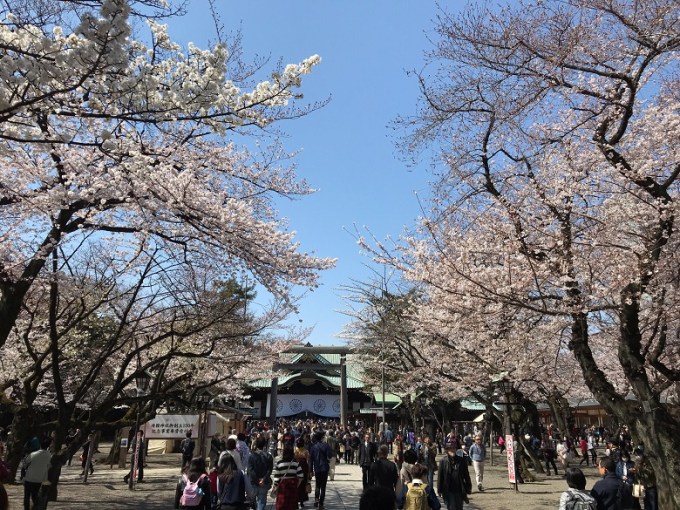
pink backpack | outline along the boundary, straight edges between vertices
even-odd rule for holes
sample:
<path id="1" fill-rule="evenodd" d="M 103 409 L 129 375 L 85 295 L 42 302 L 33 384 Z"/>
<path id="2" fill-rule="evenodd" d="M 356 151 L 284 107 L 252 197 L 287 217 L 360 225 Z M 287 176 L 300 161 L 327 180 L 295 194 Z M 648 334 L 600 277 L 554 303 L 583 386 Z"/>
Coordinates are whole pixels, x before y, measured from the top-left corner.
<path id="1" fill-rule="evenodd" d="M 186 475 L 183 475 L 183 480 L 185 484 L 180 500 L 180 506 L 187 507 L 197 507 L 201 504 L 204 492 L 199 486 L 202 481 L 207 475 L 203 474 L 195 482 L 191 482 Z"/>

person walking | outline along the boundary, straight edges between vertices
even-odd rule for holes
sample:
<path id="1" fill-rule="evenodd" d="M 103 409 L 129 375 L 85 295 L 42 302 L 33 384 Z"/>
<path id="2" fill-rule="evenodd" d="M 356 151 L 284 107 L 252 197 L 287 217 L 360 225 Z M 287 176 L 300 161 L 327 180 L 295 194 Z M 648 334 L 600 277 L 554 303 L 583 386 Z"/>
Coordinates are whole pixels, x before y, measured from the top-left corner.
<path id="1" fill-rule="evenodd" d="M 659 507 L 655 473 L 651 465 L 647 460 L 642 450 L 638 449 L 634 450 L 635 470 L 638 482 L 644 487 L 644 497 L 643 501 L 645 510 L 658 510 Z"/>
<path id="2" fill-rule="evenodd" d="M 579 466 L 583 464 L 583 462 L 585 462 L 587 467 L 588 465 L 589 467 L 589 457 L 590 459 L 588 448 L 588 441 L 585 436 L 581 436 L 579 443 L 580 449 L 581 450 L 582 458 L 580 462 L 579 461 Z"/>
<path id="3" fill-rule="evenodd" d="M 559 510 L 566 510 L 570 508 L 574 508 L 575 503 L 570 502 L 583 502 L 580 506 L 586 506 L 590 508 L 595 508 L 596 504 L 594 498 L 585 492 L 586 480 L 585 476 L 579 468 L 567 468 L 565 477 L 569 489 L 561 494 L 559 505 Z"/>
<path id="4" fill-rule="evenodd" d="M 499 454 L 503 454 L 505 450 L 505 440 L 502 434 L 498 436 Z"/>
<path id="5" fill-rule="evenodd" d="M 396 453 L 394 454 L 395 462 L 397 463 L 397 467 L 398 467 L 400 471 L 404 462 L 404 443 L 403 438 L 401 434 L 397 434 L 395 439 L 394 444 L 396 448 Z"/>
<path id="6" fill-rule="evenodd" d="M 259 435 L 255 441 L 255 449 L 251 451 L 248 463 L 247 473 L 254 491 L 255 497 L 256 510 L 265 510 L 268 493 L 272 485 L 273 458 L 267 450 L 267 438 L 263 435 Z"/>
<path id="7" fill-rule="evenodd" d="M 220 433 L 216 433 L 211 439 L 210 444 L 209 457 L 211 466 L 217 466 L 219 462 L 219 458 L 221 453 L 226 449 L 225 445 L 222 441 L 222 436 Z M 203 451 L 202 449 L 203 445 L 201 445 L 201 452 Z M 234 442 L 234 449 L 235 447 L 235 440 Z"/>
<path id="8" fill-rule="evenodd" d="M 362 470 L 362 484 L 364 490 L 369 486 L 369 480 L 370 468 L 376 457 L 376 445 L 370 441 L 370 435 L 365 433 L 364 440 L 361 444 L 360 443 L 358 460 Z"/>
<path id="9" fill-rule="evenodd" d="M 240 454 L 236 448 L 236 439 L 231 437 L 226 440 L 225 447 L 221 452 L 218 458 L 217 462 L 219 465 L 219 459 L 227 455 L 231 455 L 236 463 L 239 470 L 243 471 L 244 469 L 241 458 Z"/>
<path id="10" fill-rule="evenodd" d="M 593 435 L 593 434 L 588 435 L 587 446 L 588 452 L 591 456 L 591 462 L 593 466 L 595 466 L 597 462 L 597 454 L 595 446 L 596 439 Z"/>
<path id="11" fill-rule="evenodd" d="M 386 444 L 378 446 L 378 459 L 371 465 L 369 476 L 369 485 L 387 487 L 394 491 L 397 495 L 397 490 L 400 484 L 399 474 L 395 463 L 387 459 L 389 448 Z"/>
<path id="12" fill-rule="evenodd" d="M 599 459 L 598 468 L 602 479 L 595 483 L 589 494 L 596 500 L 598 510 L 612 510 L 627 509 L 632 507 L 632 495 L 629 488 L 616 476 L 616 462 L 610 457 L 606 456 Z"/>
<path id="13" fill-rule="evenodd" d="M 330 467 L 330 460 L 333 454 L 327 443 L 323 442 L 323 432 L 319 432 L 313 436 L 313 443 L 310 452 L 311 475 L 315 480 L 315 500 L 314 507 L 318 507 L 321 510 L 324 508 L 325 495 Z"/>
<path id="14" fill-rule="evenodd" d="M 387 445 L 389 450 L 389 454 L 393 453 L 394 434 L 390 427 L 388 426 L 387 430 L 386 430 L 384 435 L 386 444 Z"/>
<path id="15" fill-rule="evenodd" d="M 343 437 L 344 451 L 344 458 L 346 464 L 353 464 L 352 445 L 352 435 L 348 430 Z"/>
<path id="16" fill-rule="evenodd" d="M 192 438 L 192 432 L 187 430 L 185 439 L 180 443 L 180 449 L 182 456 L 182 470 L 189 465 L 193 457 L 194 450 L 195 446 L 195 442 Z"/>
<path id="17" fill-rule="evenodd" d="M 333 430 L 329 430 L 325 437 L 325 442 L 327 443 L 332 454 L 330 461 L 329 479 L 332 481 L 334 480 L 336 467 L 337 457 L 337 441 L 335 437 L 335 433 Z"/>
<path id="18" fill-rule="evenodd" d="M 200 456 L 191 460 L 184 470 L 176 486 L 174 504 L 174 509 L 194 508 L 200 510 L 210 510 L 213 495 L 211 490 L 210 483 L 206 470 L 205 460 Z"/>
<path id="19" fill-rule="evenodd" d="M 398 499 L 398 507 L 403 499 L 403 510 L 421 510 L 425 509 L 436 510 L 440 510 L 441 506 L 434 492 L 434 489 L 426 483 L 424 483 L 423 477 L 426 471 L 425 467 L 420 464 L 415 464 L 412 471 L 413 477 L 411 482 L 407 483 L 403 491 L 403 498 Z"/>
<path id="20" fill-rule="evenodd" d="M 81 458 L 80 456 L 82 470 L 79 476 L 84 476 L 89 466 L 89 474 L 93 474 L 94 470 L 91 458 L 88 466 L 87 466 L 89 451 L 93 444 L 94 434 L 89 434 L 87 441 L 83 444 L 82 449 Z"/>
<path id="21" fill-rule="evenodd" d="M 294 451 L 293 446 L 288 443 L 284 443 L 281 456 L 276 459 L 273 472 L 273 481 L 276 488 L 276 493 L 275 510 L 296 510 L 298 507 L 298 487 L 302 480 L 303 476 L 301 468 L 294 458 Z"/>
<path id="22" fill-rule="evenodd" d="M 31 453 L 23 460 L 23 468 L 25 472 L 23 479 L 24 485 L 24 510 L 30 510 L 32 500 L 34 508 L 42 508 L 43 501 L 46 495 L 41 492 L 42 484 L 48 480 L 48 473 L 52 456 L 48 450 L 50 443 L 50 439 L 43 439 L 38 450 Z"/>
<path id="23" fill-rule="evenodd" d="M 557 467 L 555 461 L 556 455 L 556 451 L 553 445 L 552 441 L 546 433 L 541 444 L 541 452 L 545 461 L 545 465 L 547 476 L 550 476 L 551 472 L 550 467 L 552 466 L 555 475 L 558 475 Z"/>
<path id="24" fill-rule="evenodd" d="M 236 444 L 235 448 L 239 455 L 243 469 L 247 468 L 249 457 L 251 452 L 249 447 L 246 441 L 246 436 L 244 432 L 239 432 L 236 436 Z"/>
<path id="25" fill-rule="evenodd" d="M 441 429 L 438 429 L 435 435 L 435 443 L 437 447 L 437 450 L 438 454 L 441 454 L 444 440 L 443 433 Z"/>
<path id="26" fill-rule="evenodd" d="M 220 457 L 218 461 L 217 474 L 217 500 L 220 505 L 219 508 L 223 510 L 243 510 L 246 505 L 246 483 L 245 476 L 237 464 L 236 459 L 238 455 L 228 454 Z"/>
<path id="27" fill-rule="evenodd" d="M 304 503 L 309 500 L 309 496 L 307 492 L 307 484 L 310 483 L 310 454 L 305 445 L 305 441 L 303 437 L 299 437 L 296 441 L 296 445 L 294 452 L 295 459 L 301 467 L 303 474 L 303 479 L 298 488 L 298 501 L 300 508 L 304 508 Z"/>
<path id="28" fill-rule="evenodd" d="M 355 464 L 359 464 L 359 449 L 361 444 L 361 440 L 357 432 L 353 432 L 351 439 L 351 450 L 350 454 L 351 456 L 351 463 Z"/>
<path id="29" fill-rule="evenodd" d="M 474 441 L 469 450 L 469 456 L 471 459 L 475 471 L 477 488 L 480 492 L 484 490 L 483 484 L 484 470 L 484 465 L 486 457 L 486 450 L 480 435 L 475 435 Z"/>
<path id="30" fill-rule="evenodd" d="M 447 510 L 463 510 L 463 504 L 469 502 L 468 497 L 472 490 L 472 485 L 466 460 L 461 456 L 457 455 L 453 447 L 449 444 L 446 450 L 446 456 L 440 461 L 437 492 L 444 500 L 447 506 Z"/>
<path id="31" fill-rule="evenodd" d="M 415 451 L 411 449 L 407 449 L 404 453 L 404 458 L 403 462 L 399 471 L 400 482 L 402 486 L 405 486 L 408 482 L 412 481 L 413 477 L 412 470 L 417 461 L 417 455 Z"/>
<path id="32" fill-rule="evenodd" d="M 633 491 L 633 487 L 637 482 L 635 464 L 631 459 L 628 451 L 623 451 L 620 459 L 616 466 L 615 471 L 617 476 L 626 486 L 626 488 L 632 495 Z M 639 498 L 632 498 L 632 504 L 629 510 L 640 510 Z"/>
<path id="33" fill-rule="evenodd" d="M 437 450 L 436 445 L 433 444 L 429 434 L 424 439 L 424 443 L 422 448 L 423 456 L 423 463 L 427 470 L 427 482 L 429 487 L 434 487 L 434 474 L 438 469 L 436 460 Z"/>

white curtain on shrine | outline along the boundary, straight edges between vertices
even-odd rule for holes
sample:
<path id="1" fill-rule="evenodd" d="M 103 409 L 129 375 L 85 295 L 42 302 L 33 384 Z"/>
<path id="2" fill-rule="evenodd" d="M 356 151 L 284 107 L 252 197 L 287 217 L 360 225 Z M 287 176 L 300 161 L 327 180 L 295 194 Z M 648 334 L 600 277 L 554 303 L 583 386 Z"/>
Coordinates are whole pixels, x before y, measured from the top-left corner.
<path id="1" fill-rule="evenodd" d="M 324 417 L 339 417 L 340 413 L 340 395 L 327 395 L 278 395 L 277 400 L 276 417 L 284 417 L 294 415 L 306 411 Z M 270 416 L 271 395 L 267 395 L 267 410 L 266 417 Z"/>

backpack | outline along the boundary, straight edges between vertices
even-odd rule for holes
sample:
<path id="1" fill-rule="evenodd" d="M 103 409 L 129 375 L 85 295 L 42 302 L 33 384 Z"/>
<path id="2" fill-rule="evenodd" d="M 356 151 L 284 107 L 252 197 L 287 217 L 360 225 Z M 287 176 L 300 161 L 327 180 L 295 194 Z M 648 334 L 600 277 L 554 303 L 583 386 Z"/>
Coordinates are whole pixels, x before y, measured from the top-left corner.
<path id="1" fill-rule="evenodd" d="M 202 482 L 206 475 L 202 474 L 197 480 L 193 482 L 188 479 L 186 475 L 183 475 L 182 479 L 185 484 L 180 500 L 180 506 L 187 507 L 198 507 L 201 503 L 205 492 L 198 486 Z"/>
<path id="2" fill-rule="evenodd" d="M 252 479 L 257 479 L 255 480 L 263 479 L 267 473 L 268 470 L 267 465 L 267 460 L 264 452 L 260 451 L 256 451 L 251 453 L 252 465 L 253 466 L 252 473 L 248 472 Z"/>
<path id="3" fill-rule="evenodd" d="M 428 484 L 414 484 L 410 481 L 407 485 L 407 491 L 404 504 L 404 510 L 429 510 L 428 499 L 426 489 Z"/>
<path id="4" fill-rule="evenodd" d="M 569 490 L 570 497 L 567 501 L 565 506 L 566 510 L 597 510 L 597 505 L 594 499 L 589 495 L 580 491 L 574 490 L 573 491 Z"/>
<path id="5" fill-rule="evenodd" d="M 194 447 L 193 440 L 189 438 L 185 438 L 182 442 L 180 448 L 182 454 L 186 456 L 192 455 L 193 453 Z"/>

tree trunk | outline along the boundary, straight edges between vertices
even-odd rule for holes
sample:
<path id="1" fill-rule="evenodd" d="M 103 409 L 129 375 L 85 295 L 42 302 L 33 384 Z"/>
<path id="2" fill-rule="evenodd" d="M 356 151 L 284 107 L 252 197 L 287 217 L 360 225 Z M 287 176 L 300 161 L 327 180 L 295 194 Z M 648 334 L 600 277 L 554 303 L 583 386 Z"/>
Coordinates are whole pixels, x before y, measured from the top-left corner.
<path id="1" fill-rule="evenodd" d="M 656 476 L 659 501 L 659 508 L 663 510 L 676 510 L 680 509 L 680 465 L 680 425 L 670 413 L 667 404 L 663 404 L 659 401 L 658 388 L 653 386 L 645 366 L 645 361 L 654 360 L 653 356 L 644 354 L 642 334 L 640 327 L 640 301 L 644 286 L 632 282 L 621 292 L 620 335 L 618 350 L 618 357 L 626 377 L 637 400 L 635 404 L 625 401 L 617 406 L 617 415 L 623 423 L 629 424 L 633 437 L 643 442 L 645 454 L 653 468 Z"/>
<path id="2" fill-rule="evenodd" d="M 538 472 L 545 473 L 542 465 L 525 441 L 521 434 L 517 434 L 518 443 L 521 443 L 520 463 L 524 480 L 530 482 L 535 482 L 536 480 L 532 473 L 530 471 L 526 459 L 529 458 L 532 462 L 536 471 Z"/>
<path id="3" fill-rule="evenodd" d="M 409 420 L 414 431 L 417 435 L 418 427 L 417 418 L 415 408 L 416 408 L 415 403 L 410 401 L 406 401 L 406 407 L 408 412 Z"/>
<path id="4" fill-rule="evenodd" d="M 439 420 L 436 412 L 435 405 L 429 406 L 436 424 L 436 427 L 432 432 L 431 434 L 433 441 L 436 436 L 436 430 L 439 429 L 443 431 L 443 421 Z M 436 407 L 441 411 L 442 406 L 438 405 Z"/>
<path id="5" fill-rule="evenodd" d="M 546 402 L 550 408 L 558 429 L 563 437 L 570 436 L 569 424 L 568 417 L 571 413 L 571 409 L 567 400 L 561 394 L 554 390 L 546 396 Z"/>
<path id="6" fill-rule="evenodd" d="M 664 510 L 680 510 L 680 504 L 680 458 L 677 452 L 680 452 L 680 428 L 677 421 L 662 407 L 648 412 L 638 412 L 636 419 L 628 422 L 634 437 L 640 440 L 644 445 L 645 456 L 653 467 L 656 476 L 659 501 L 659 509 Z"/>
<path id="7" fill-rule="evenodd" d="M 545 473 L 545 470 L 540 458 L 537 455 L 532 449 L 531 447 L 523 443 L 524 447 L 524 451 L 526 455 L 531 461 L 536 472 Z M 535 480 L 530 480 L 533 481 Z"/>
<path id="8" fill-rule="evenodd" d="M 118 464 L 119 460 L 120 451 L 121 433 L 122 429 L 117 429 L 114 441 L 105 460 L 106 463 L 113 467 Z"/>
<path id="9" fill-rule="evenodd" d="M 605 375 L 597 365 L 588 344 L 588 328 L 587 317 L 583 314 L 575 314 L 572 326 L 572 338 L 569 346 L 573 351 L 581 367 L 585 381 L 594 396 L 608 412 L 616 416 L 620 423 L 628 424 L 634 437 L 644 443 L 645 454 L 654 470 L 657 480 L 657 487 L 660 510 L 680 510 L 680 468 L 680 424 L 673 418 L 666 405 L 661 404 L 652 388 L 641 360 L 641 335 L 638 327 L 639 309 L 639 300 L 624 292 L 622 300 L 620 334 L 618 349 L 618 357 L 637 400 L 631 401 L 618 394 Z"/>
<path id="10" fill-rule="evenodd" d="M 60 477 L 62 468 L 65 462 L 65 454 L 61 452 L 52 456 L 48 473 L 48 480 L 50 484 L 46 490 L 45 507 L 48 502 L 57 501 L 58 497 L 58 484 Z"/>
<path id="11" fill-rule="evenodd" d="M 522 393 L 520 403 L 523 412 L 522 420 L 529 434 L 533 437 L 541 438 L 538 409 L 534 403 L 528 399 Z M 534 451 L 531 444 L 527 444 L 523 436 L 524 430 L 520 430 L 520 434 L 518 436 L 518 440 L 522 443 L 525 454 L 531 461 L 535 470 L 541 473 L 545 472 L 541 460 L 538 456 L 538 452 Z"/>

